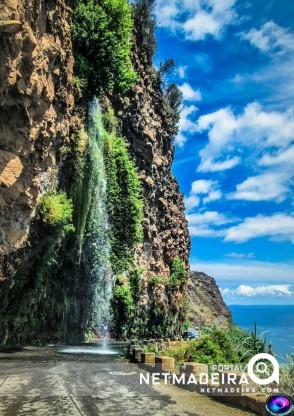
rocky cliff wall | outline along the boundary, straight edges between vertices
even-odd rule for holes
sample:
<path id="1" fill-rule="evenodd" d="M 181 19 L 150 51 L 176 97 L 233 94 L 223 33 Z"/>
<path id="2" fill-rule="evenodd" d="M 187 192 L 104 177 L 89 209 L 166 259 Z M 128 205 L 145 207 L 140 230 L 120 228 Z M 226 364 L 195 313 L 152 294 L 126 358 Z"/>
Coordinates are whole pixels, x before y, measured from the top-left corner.
<path id="1" fill-rule="evenodd" d="M 187 294 L 188 304 L 188 318 L 192 326 L 200 326 L 200 325 L 221 327 L 224 328 L 228 327 L 231 322 L 231 313 L 224 302 L 219 288 L 216 283 L 215 279 L 205 273 L 199 272 L 191 272 L 188 284 L 188 290 Z"/>
<path id="2" fill-rule="evenodd" d="M 138 169 L 138 173 L 141 180 L 144 201 L 143 242 L 137 247 L 135 255 L 135 264 L 144 270 L 141 294 L 139 300 L 138 320 L 139 333 L 143 336 L 171 336 L 175 333 L 181 333 L 186 311 L 186 297 L 187 285 L 185 280 L 181 285 L 171 288 L 168 283 L 173 259 L 177 257 L 183 261 L 188 271 L 189 268 L 190 240 L 183 199 L 178 183 L 172 173 L 172 166 L 174 155 L 174 143 L 175 127 L 172 115 L 164 100 L 164 92 L 158 82 L 158 76 L 149 58 L 147 50 L 142 44 L 135 28 L 133 55 L 132 61 L 139 78 L 134 89 L 122 97 L 112 97 L 111 101 L 121 125 L 122 133 L 128 144 L 128 149 Z M 154 276 L 163 278 L 164 282 L 150 283 Z M 142 328 L 147 329 L 145 333 L 141 332 Z"/>
<path id="3" fill-rule="evenodd" d="M 113 100 L 114 107 L 122 124 L 122 133 L 129 145 L 129 150 L 137 166 L 142 183 L 144 202 L 144 219 L 143 223 L 144 237 L 142 246 L 137 249 L 136 255 L 137 263 L 153 274 L 169 276 L 170 271 L 169 267 L 174 257 L 178 256 L 189 266 L 190 242 L 187 222 L 185 218 L 183 198 L 176 180 L 171 171 L 174 155 L 174 147 L 173 143 L 174 135 L 171 116 L 165 107 L 162 94 L 156 84 L 156 77 L 153 66 L 149 63 L 146 55 L 135 44 L 133 58 L 134 66 L 140 78 L 133 91 L 118 100 Z"/>
<path id="4" fill-rule="evenodd" d="M 89 287 L 90 279 L 81 272 L 74 233 L 69 234 L 44 226 L 36 216 L 36 208 L 42 195 L 56 189 L 64 190 L 74 202 L 78 199 L 74 193 L 86 183 L 78 169 L 82 153 L 87 150 L 87 102 L 82 97 L 75 106 L 73 95 L 73 52 L 70 29 L 71 11 L 68 2 L 60 0 L 3 0 L 0 6 L 0 101 L 0 219 L 0 252 L 3 264 L 0 293 L 0 342 L 32 342 L 52 339 L 83 340 L 87 311 L 91 307 L 91 294 L 94 289 Z M 110 94 L 104 98 L 107 106 L 110 102 L 120 123 L 122 135 L 127 143 L 129 154 L 137 166 L 144 200 L 143 241 L 136 249 L 134 267 L 143 269 L 142 281 L 138 290 L 131 332 L 135 336 L 170 336 L 180 333 L 185 318 L 187 285 L 186 280 L 177 285 L 169 284 L 171 264 L 176 257 L 182 260 L 188 270 L 190 242 L 184 211 L 183 197 L 171 170 L 174 153 L 173 139 L 175 131 L 172 116 L 164 101 L 164 95 L 151 61 L 135 32 L 132 62 L 138 75 L 138 81 L 133 90 L 122 96 Z M 202 273 L 192 272 L 188 286 L 189 318 L 193 325 L 230 322 L 230 314 L 213 279 Z M 18 20 L 14 33 L 3 33 L 3 23 L 9 20 Z M 74 142 L 77 136 L 81 142 Z M 87 161 L 87 153 L 82 156 Z"/>
<path id="5" fill-rule="evenodd" d="M 0 228 L 1 249 L 0 334 L 1 342 L 33 342 L 54 339 L 83 340 L 88 320 L 88 309 L 93 308 L 91 297 L 96 289 L 90 286 L 90 279 L 82 273 L 76 250 L 75 235 L 66 233 L 64 229 L 43 224 L 36 212 L 42 196 L 57 190 L 65 192 L 73 201 L 77 201 L 75 183 L 81 174 L 77 167 L 81 161 L 81 146 L 86 152 L 87 142 L 75 144 L 76 136 L 86 140 L 85 132 L 81 137 L 78 132 L 87 131 L 87 99 L 80 99 L 78 105 L 74 106 L 73 89 L 73 51 L 70 28 L 71 16 L 70 1 L 56 0 L 6 0 L 0 4 L 0 142 L 1 219 Z M 162 92 L 156 83 L 155 72 L 146 54 L 135 40 L 133 54 L 133 64 L 139 79 L 133 90 L 123 96 L 107 95 L 121 124 L 121 132 L 128 144 L 128 150 L 138 169 L 144 200 L 143 241 L 136 249 L 134 267 L 144 268 L 137 301 L 132 333 L 146 336 L 179 333 L 185 314 L 185 302 L 186 282 L 173 288 L 167 285 L 173 259 L 178 256 L 188 268 L 190 242 L 184 212 L 183 199 L 176 181 L 171 172 L 174 150 L 172 141 L 174 133 L 171 117 L 164 105 Z M 158 282 L 148 283 L 156 275 L 164 279 L 165 283 Z"/>
<path id="6" fill-rule="evenodd" d="M 72 87 L 73 59 L 70 31 L 70 11 L 65 1 L 19 0 L 3 0 L 0 6 L 0 96 L 0 204 L 1 214 L 0 233 L 0 251 L 1 261 L 6 256 L 5 271 L 1 272 L 0 280 L 17 271 L 17 264 L 24 262 L 16 251 L 27 246 L 31 221 L 35 214 L 35 209 L 40 196 L 58 183 L 59 165 L 55 152 L 69 139 L 70 120 L 73 103 Z M 18 20 L 20 24 L 13 33 L 4 33 L 3 24 L 10 20 Z"/>

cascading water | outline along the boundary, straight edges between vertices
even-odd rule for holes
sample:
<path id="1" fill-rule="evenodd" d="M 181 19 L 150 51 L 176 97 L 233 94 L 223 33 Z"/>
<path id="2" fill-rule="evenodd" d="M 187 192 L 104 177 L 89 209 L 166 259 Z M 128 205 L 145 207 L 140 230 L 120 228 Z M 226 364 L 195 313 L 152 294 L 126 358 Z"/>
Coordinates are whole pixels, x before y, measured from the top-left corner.
<path id="1" fill-rule="evenodd" d="M 83 237 L 82 257 L 84 280 L 87 296 L 85 303 L 88 307 L 89 314 L 86 319 L 86 326 L 88 330 L 93 330 L 101 338 L 107 337 L 110 320 L 110 306 L 113 290 L 113 275 L 110 264 L 110 252 L 109 229 L 107 210 L 106 204 L 107 198 L 107 182 L 104 159 L 104 141 L 103 137 L 104 131 L 103 127 L 101 110 L 98 99 L 95 97 L 90 105 L 89 114 L 89 143 L 90 159 L 87 167 L 88 173 L 89 202 L 86 223 L 85 233 Z"/>

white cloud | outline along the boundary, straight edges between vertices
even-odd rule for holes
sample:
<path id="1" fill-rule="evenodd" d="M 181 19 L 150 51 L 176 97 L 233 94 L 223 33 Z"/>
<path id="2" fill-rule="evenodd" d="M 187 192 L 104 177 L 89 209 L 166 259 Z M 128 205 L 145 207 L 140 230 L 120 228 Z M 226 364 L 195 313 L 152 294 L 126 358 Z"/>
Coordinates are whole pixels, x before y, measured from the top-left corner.
<path id="1" fill-rule="evenodd" d="M 281 165 L 290 164 L 292 166 L 294 159 L 294 146 L 291 146 L 285 150 L 280 152 L 276 152 L 273 154 L 268 153 L 264 154 L 259 162 L 259 165 L 264 166 L 273 166 L 283 164 Z"/>
<path id="2" fill-rule="evenodd" d="M 175 144 L 180 147 L 184 146 L 188 136 L 192 134 L 196 131 L 196 124 L 192 119 L 196 112 L 198 112 L 198 108 L 193 105 L 189 105 L 191 106 L 184 106 L 184 107 L 181 112 L 181 116 L 179 124 L 179 130 L 178 134 L 175 139 Z"/>
<path id="3" fill-rule="evenodd" d="M 188 67 L 186 66 L 179 66 L 176 71 L 178 75 L 181 79 L 185 78 L 186 74 L 186 71 Z"/>
<path id="4" fill-rule="evenodd" d="M 231 290 L 227 288 L 221 291 L 225 295 L 245 297 L 281 297 L 285 297 L 293 296 L 293 291 L 292 293 L 290 289 L 291 285 L 274 285 L 254 287 L 247 285 L 240 285 L 237 289 Z"/>
<path id="5" fill-rule="evenodd" d="M 246 106 L 242 114 L 235 115 L 231 108 L 227 107 L 206 115 L 200 116 L 197 122 L 197 131 L 200 133 L 207 132 L 209 143 L 200 152 L 201 161 L 199 167 L 199 171 L 218 171 L 230 169 L 238 164 L 241 160 L 235 151 L 243 153 L 244 148 L 253 146 L 262 150 L 274 147 L 278 149 L 286 149 L 294 138 L 294 113 L 291 107 L 286 112 L 276 111 L 266 111 L 259 103 L 255 102 Z"/>
<path id="6" fill-rule="evenodd" d="M 252 29 L 248 32 L 244 32 L 240 34 L 241 38 L 250 42 L 255 47 L 259 49 L 261 53 L 265 54 L 270 58 L 267 65 L 263 65 L 256 70 L 253 74 L 242 74 L 243 83 L 248 82 L 248 86 L 253 83 L 259 84 L 259 89 L 263 87 L 269 92 L 267 100 L 280 107 L 285 105 L 289 106 L 293 105 L 294 93 L 294 73 L 293 69 L 294 63 L 294 34 L 293 29 L 289 29 L 278 25 L 272 21 L 268 21 L 259 29 Z"/>
<path id="7" fill-rule="evenodd" d="M 187 216 L 189 223 L 193 225 L 198 224 L 206 224 L 215 225 L 217 226 L 234 222 L 236 222 L 236 219 L 229 218 L 227 217 L 223 214 L 216 211 L 206 211 L 206 212 L 199 214 L 200 213 L 195 214 L 191 214 Z"/>
<path id="8" fill-rule="evenodd" d="M 186 83 L 183 84 L 183 85 L 179 87 L 183 94 L 183 97 L 185 101 L 199 101 L 202 99 L 200 90 L 199 89 L 195 90 L 192 88 L 190 84 Z"/>
<path id="9" fill-rule="evenodd" d="M 222 195 L 221 191 L 220 190 L 210 191 L 207 197 L 203 198 L 203 204 L 207 204 L 207 203 L 221 199 Z"/>
<path id="10" fill-rule="evenodd" d="M 193 182 L 191 186 L 191 194 L 208 194 L 213 186 L 217 183 L 211 180 L 197 180 Z"/>
<path id="11" fill-rule="evenodd" d="M 225 160 L 221 162 L 216 162 L 209 158 L 202 158 L 201 162 L 198 168 L 199 173 L 200 172 L 217 172 L 231 169 L 232 168 L 240 163 L 240 158 L 236 156 L 237 157 L 228 158 Z M 200 154 L 202 156 L 207 152 L 201 151 Z"/>
<path id="12" fill-rule="evenodd" d="M 281 213 L 277 213 L 270 216 L 258 215 L 254 217 L 245 218 L 242 222 L 239 218 L 234 218 L 228 217 L 221 213 L 214 211 L 207 211 L 203 213 L 191 213 L 187 215 L 187 218 L 189 225 L 190 236 L 201 237 L 218 238 L 223 237 L 225 242 L 230 242 L 243 243 L 255 238 L 260 238 L 262 237 L 271 239 L 273 241 L 289 241 L 294 245 L 294 217 L 292 216 Z M 234 223 L 238 225 L 231 226 L 227 226 L 231 223 Z"/>
<path id="13" fill-rule="evenodd" d="M 228 199 L 232 199 L 254 201 L 259 201 L 274 200 L 277 202 L 281 202 L 285 199 L 287 194 L 290 190 L 286 183 L 287 179 L 285 174 L 281 173 L 266 173 L 268 174 L 257 175 L 259 176 L 250 177 L 242 183 L 237 185 L 236 192 L 232 193 L 228 195 Z"/>
<path id="14" fill-rule="evenodd" d="M 189 19 L 183 24 L 183 28 L 185 32 L 187 39 L 192 40 L 203 40 L 208 34 L 214 37 L 219 38 L 223 24 L 222 19 L 216 19 L 212 14 L 207 12 L 201 9 L 196 15 Z"/>
<path id="15" fill-rule="evenodd" d="M 226 257 L 228 257 L 236 259 L 252 259 L 256 256 L 255 255 L 253 252 L 249 253 L 240 253 L 233 252 L 225 254 Z"/>
<path id="16" fill-rule="evenodd" d="M 210 180 L 196 180 L 191 184 L 191 188 L 189 196 L 185 198 L 186 211 L 189 213 L 196 207 L 200 204 L 201 200 L 199 196 L 201 195 L 203 204 L 206 204 L 210 202 L 215 201 L 221 198 L 222 194 L 218 187 L 218 182 Z"/>
<path id="17" fill-rule="evenodd" d="M 290 240 L 294 245 L 294 217 L 286 215 L 281 213 L 277 213 L 270 216 L 258 215 L 254 217 L 245 218 L 243 222 L 235 226 L 229 228 L 225 230 L 225 237 L 224 241 L 231 241 L 240 243 L 245 242 L 253 238 L 268 237 L 276 241 L 283 241 Z"/>
<path id="18" fill-rule="evenodd" d="M 236 0 L 207 0 L 203 1 L 197 0 L 158 0 L 156 8 L 156 14 L 159 26 L 167 28 L 185 38 L 190 40 L 197 41 L 205 39 L 208 35 L 217 39 L 221 38 L 223 32 L 228 25 L 235 24 L 238 20 L 238 16 L 234 8 Z"/>
<path id="19" fill-rule="evenodd" d="M 200 204 L 200 198 L 194 195 L 190 195 L 192 196 L 185 197 L 184 200 L 185 207 L 187 212 L 190 212 Z"/>
<path id="20" fill-rule="evenodd" d="M 224 286 L 231 285 L 232 282 L 237 281 L 243 284 L 244 282 L 253 284 L 257 282 L 267 284 L 269 283 L 274 284 L 283 284 L 294 283 L 293 264 L 252 261 L 254 260 L 239 262 L 236 264 L 221 262 L 205 262 L 194 260 L 192 258 L 191 266 L 191 270 L 204 272 L 214 277 L 220 283 Z"/>
<path id="21" fill-rule="evenodd" d="M 272 54 L 282 54 L 288 51 L 294 51 L 294 33 L 288 29 L 280 26 L 272 21 L 267 21 L 259 30 L 254 28 L 246 33 L 242 32 L 241 36 L 244 40 L 248 40 L 252 45 L 259 49 L 263 52 L 269 52 Z"/>
<path id="22" fill-rule="evenodd" d="M 186 219 L 187 218 L 189 225 L 190 236 L 203 237 L 208 237 L 212 238 L 224 236 L 224 231 L 219 227 L 223 225 L 237 222 L 237 219 L 231 218 L 226 217 L 225 215 L 215 211 L 207 211 L 203 213 L 196 213 L 187 215 Z"/>

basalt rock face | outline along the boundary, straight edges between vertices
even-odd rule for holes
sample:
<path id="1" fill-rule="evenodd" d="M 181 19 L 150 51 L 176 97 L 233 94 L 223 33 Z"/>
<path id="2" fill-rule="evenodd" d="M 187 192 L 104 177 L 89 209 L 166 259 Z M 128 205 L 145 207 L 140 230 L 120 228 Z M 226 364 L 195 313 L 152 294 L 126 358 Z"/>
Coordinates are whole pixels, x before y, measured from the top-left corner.
<path id="1" fill-rule="evenodd" d="M 188 292 L 187 296 L 188 300 L 188 316 L 191 326 L 198 326 L 202 325 L 222 327 L 224 328 L 228 327 L 231 322 L 231 313 L 224 302 L 219 288 L 216 283 L 215 279 L 201 272 L 191 272 L 189 281 L 188 282 Z"/>
<path id="2" fill-rule="evenodd" d="M 138 168 L 139 176 L 141 180 L 144 200 L 143 243 L 136 250 L 135 261 L 136 265 L 144 269 L 143 290 L 139 302 L 141 316 L 148 315 L 151 320 L 161 322 L 156 328 L 163 327 L 163 334 L 171 336 L 175 333 L 180 334 L 185 314 L 185 299 L 187 286 L 185 281 L 180 287 L 170 290 L 167 285 L 155 284 L 151 288 L 147 281 L 155 275 L 164 277 L 168 282 L 172 260 L 176 257 L 180 258 L 189 270 L 190 240 L 183 199 L 178 183 L 171 171 L 174 155 L 174 148 L 173 141 L 175 132 L 172 117 L 167 107 L 153 67 L 147 55 L 135 37 L 133 56 L 133 64 L 136 71 L 139 76 L 139 80 L 134 89 L 123 97 L 112 98 L 112 104 L 121 123 L 123 135 L 126 139 L 129 151 Z M 152 326 L 152 322 L 148 325 L 145 320 L 145 326 Z"/>
<path id="3" fill-rule="evenodd" d="M 0 342 L 30 342 L 66 339 L 72 341 L 82 341 L 84 334 L 81 322 L 87 303 L 87 276 L 79 275 L 78 261 L 73 241 L 75 236 L 58 234 L 40 224 L 37 214 L 37 206 L 42 196 L 52 190 L 62 190 L 75 202 L 72 184 L 79 155 L 72 144 L 73 132 L 87 130 L 86 102 L 74 108 L 73 87 L 73 52 L 71 40 L 70 23 L 71 18 L 70 1 L 60 0 L 3 0 L 0 6 L 0 21 L 7 22 L 0 29 L 0 223 L 0 246 L 1 265 L 0 284 Z M 134 42 L 133 63 L 140 79 L 133 90 L 123 96 L 109 95 L 105 101 L 110 101 L 119 120 L 131 156 L 138 168 L 144 200 L 143 242 L 136 248 L 134 266 L 144 269 L 137 310 L 137 326 L 133 332 L 139 336 L 171 335 L 180 334 L 185 314 L 186 281 L 173 288 L 167 284 L 173 259 L 178 256 L 188 269 L 190 245 L 187 223 L 185 219 L 183 199 L 178 184 L 171 171 L 174 151 L 173 143 L 174 127 L 171 114 L 166 107 L 151 63 L 144 51 Z M 147 283 L 154 275 L 161 277 L 166 283 Z M 67 155 L 62 153 L 61 148 L 66 149 Z"/>
<path id="4" fill-rule="evenodd" d="M 70 123 L 70 114 L 73 104 L 72 86 L 73 58 L 71 43 L 69 20 L 70 11 L 64 2 L 49 1 L 3 0 L 0 6 L 0 20 L 4 22 L 15 20 L 20 22 L 20 26 L 15 27 L 14 33 L 6 33 L 0 29 L 0 185 L 0 214 L 1 218 L 0 231 L 0 259 L 6 258 L 5 269 L 12 272 L 16 266 L 12 260 L 17 254 L 17 250 L 26 245 L 30 229 L 31 220 L 35 214 L 35 210 L 39 197 L 58 181 L 58 163 L 55 152 L 68 140 Z M 0 274 L 0 280 L 7 278 L 7 271 Z M 22 262 L 21 258 L 17 261 Z"/>
<path id="5" fill-rule="evenodd" d="M 165 106 L 163 97 L 157 86 L 154 69 L 148 60 L 147 56 L 135 43 L 133 57 L 133 64 L 140 78 L 133 91 L 118 99 L 113 99 L 113 104 L 122 125 L 122 132 L 129 145 L 129 150 L 138 168 L 140 178 L 142 182 L 143 194 L 145 204 L 143 225 L 144 239 L 142 246 L 138 248 L 136 255 L 137 263 L 143 267 L 151 273 L 168 276 L 170 271 L 169 267 L 175 255 L 183 260 L 188 267 L 189 262 L 190 244 L 188 224 L 185 218 L 183 196 L 180 191 L 179 186 L 171 170 L 174 154 L 174 147 L 173 142 L 174 134 L 171 116 Z"/>

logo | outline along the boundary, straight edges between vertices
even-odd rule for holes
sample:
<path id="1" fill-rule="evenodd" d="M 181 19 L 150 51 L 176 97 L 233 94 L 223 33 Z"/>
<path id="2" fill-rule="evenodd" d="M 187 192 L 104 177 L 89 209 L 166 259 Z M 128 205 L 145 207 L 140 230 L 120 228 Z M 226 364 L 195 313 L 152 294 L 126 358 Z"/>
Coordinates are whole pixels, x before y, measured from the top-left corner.
<path id="1" fill-rule="evenodd" d="M 256 355 L 249 361 L 247 369 L 249 375 L 252 381 L 260 385 L 266 385 L 271 383 L 275 381 L 279 384 L 279 365 L 276 359 L 271 355 L 266 353 L 262 353 Z M 257 377 L 254 371 L 255 366 L 255 371 L 260 374 L 264 374 L 268 376 L 267 378 L 261 378 Z M 268 361 L 272 364 L 273 368 L 272 374 L 268 365 L 263 361 Z"/>
<path id="2" fill-rule="evenodd" d="M 288 415 L 294 410 L 294 406 L 291 397 L 286 395 L 278 394 L 277 395 L 273 395 L 268 398 L 266 404 L 266 409 L 270 414 L 275 416 L 282 415 Z"/>

